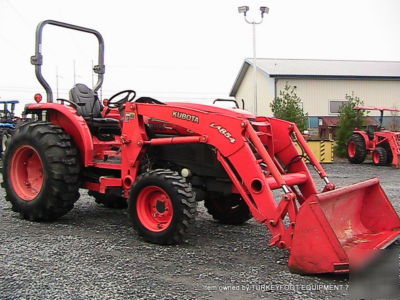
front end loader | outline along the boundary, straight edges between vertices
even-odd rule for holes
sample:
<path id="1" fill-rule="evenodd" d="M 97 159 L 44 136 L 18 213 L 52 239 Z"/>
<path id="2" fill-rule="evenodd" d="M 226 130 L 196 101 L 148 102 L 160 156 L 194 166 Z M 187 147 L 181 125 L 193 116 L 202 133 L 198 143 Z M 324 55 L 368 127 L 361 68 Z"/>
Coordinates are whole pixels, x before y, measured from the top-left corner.
<path id="1" fill-rule="evenodd" d="M 39 24 L 36 33 L 36 52 L 32 59 L 38 79 L 46 91 L 48 102 L 41 102 L 41 97 L 35 97 L 36 103 L 26 105 L 26 112 L 35 116 L 35 120 L 18 128 L 7 149 L 3 175 L 3 185 L 13 210 L 32 221 L 53 220 L 69 212 L 79 197 L 79 188 L 88 189 L 95 198 L 117 203 L 128 201 L 128 211 L 132 226 L 147 241 L 159 244 L 174 244 L 182 241 L 195 218 L 197 201 L 204 200 L 206 208 L 215 219 L 225 224 L 240 224 L 252 217 L 271 231 L 269 245 L 290 250 L 289 267 L 292 272 L 307 274 L 318 273 L 341 273 L 363 266 L 380 250 L 393 243 L 400 234 L 400 219 L 376 178 L 337 189 L 330 181 L 326 173 L 311 151 L 295 124 L 277 119 L 257 116 L 245 111 L 191 103 L 164 103 L 148 97 L 135 98 L 136 94 L 133 90 L 123 91 L 100 103 L 97 94 L 103 80 L 104 69 L 103 40 L 98 31 L 56 21 L 48 20 Z M 69 99 L 58 99 L 54 101 L 51 89 L 41 74 L 42 56 L 41 50 L 42 28 L 48 24 L 95 34 L 99 42 L 99 64 L 93 68 L 98 75 L 98 82 L 93 91 L 81 83 L 71 89 Z M 319 192 L 305 162 L 307 158 L 324 183 L 324 189 Z M 276 200 L 272 190 L 281 190 L 281 197 Z"/>

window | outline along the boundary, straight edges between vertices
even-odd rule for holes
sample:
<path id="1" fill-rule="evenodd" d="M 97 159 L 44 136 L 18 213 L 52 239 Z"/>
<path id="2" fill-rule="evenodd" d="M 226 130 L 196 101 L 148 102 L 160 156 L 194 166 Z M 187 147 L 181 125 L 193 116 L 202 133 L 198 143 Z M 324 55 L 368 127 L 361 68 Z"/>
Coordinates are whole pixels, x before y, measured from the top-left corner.
<path id="1" fill-rule="evenodd" d="M 332 114 L 338 114 L 342 105 L 347 102 L 349 102 L 346 100 L 333 100 L 329 102 L 329 112 Z"/>

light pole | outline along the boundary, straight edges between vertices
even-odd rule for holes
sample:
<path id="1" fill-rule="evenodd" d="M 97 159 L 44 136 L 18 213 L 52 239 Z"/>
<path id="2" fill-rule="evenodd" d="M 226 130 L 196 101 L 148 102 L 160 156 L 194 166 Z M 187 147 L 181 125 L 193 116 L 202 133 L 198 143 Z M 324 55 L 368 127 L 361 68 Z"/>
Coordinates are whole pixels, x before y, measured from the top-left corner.
<path id="1" fill-rule="evenodd" d="M 261 6 L 260 8 L 261 14 L 261 19 L 258 21 L 252 21 L 248 20 L 247 15 L 248 10 L 249 12 L 249 6 L 242 6 L 238 7 L 238 12 L 242 14 L 243 13 L 246 23 L 250 24 L 252 25 L 253 37 L 253 58 L 254 80 L 254 114 L 257 115 L 257 68 L 256 47 L 256 25 L 260 24 L 263 22 L 264 14 L 268 14 L 269 12 L 269 8 L 265 6 Z"/>

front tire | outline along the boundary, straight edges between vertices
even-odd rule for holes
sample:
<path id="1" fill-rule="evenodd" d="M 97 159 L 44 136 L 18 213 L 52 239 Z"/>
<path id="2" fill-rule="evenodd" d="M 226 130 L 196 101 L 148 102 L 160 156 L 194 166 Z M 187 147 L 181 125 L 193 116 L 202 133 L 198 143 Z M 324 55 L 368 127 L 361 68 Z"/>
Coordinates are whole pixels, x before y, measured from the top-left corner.
<path id="1" fill-rule="evenodd" d="M 382 147 L 376 147 L 374 151 L 372 153 L 372 160 L 374 165 L 379 166 L 388 165 L 388 158 L 389 160 L 388 154 L 386 149 Z"/>
<path id="2" fill-rule="evenodd" d="M 131 189 L 128 207 L 128 210 L 133 228 L 147 241 L 152 243 L 165 245 L 168 244 L 177 244 L 182 242 L 190 226 L 194 221 L 197 204 L 190 184 L 186 182 L 185 178 L 181 176 L 176 172 L 168 169 L 158 169 L 144 173 L 138 177 Z"/>
<path id="3" fill-rule="evenodd" d="M 219 193 L 209 193 L 204 201 L 204 205 L 211 216 L 216 220 L 223 224 L 232 225 L 240 225 L 252 218 L 252 216 L 247 205 L 240 195 L 234 194 L 229 195 L 225 196 Z"/>
<path id="4" fill-rule="evenodd" d="M 347 144 L 347 154 L 349 162 L 354 164 L 358 164 L 363 163 L 365 159 L 367 154 L 366 144 L 364 138 L 359 134 L 353 134 L 350 138 Z"/>
<path id="5" fill-rule="evenodd" d="M 389 144 L 387 143 L 383 144 L 382 147 L 386 150 L 387 156 L 387 160 L 386 165 L 391 165 L 393 161 L 393 153 L 391 148 Z"/>
<path id="6" fill-rule="evenodd" d="M 79 181 L 80 167 L 77 150 L 73 144 L 71 137 L 64 132 L 60 127 L 46 122 L 30 122 L 19 127 L 15 132 L 9 143 L 4 156 L 3 175 L 2 185 L 6 192 L 6 200 L 11 202 L 12 210 L 21 214 L 23 218 L 33 221 L 48 221 L 56 219 L 64 215 L 72 209 L 74 204 L 79 199 Z"/>

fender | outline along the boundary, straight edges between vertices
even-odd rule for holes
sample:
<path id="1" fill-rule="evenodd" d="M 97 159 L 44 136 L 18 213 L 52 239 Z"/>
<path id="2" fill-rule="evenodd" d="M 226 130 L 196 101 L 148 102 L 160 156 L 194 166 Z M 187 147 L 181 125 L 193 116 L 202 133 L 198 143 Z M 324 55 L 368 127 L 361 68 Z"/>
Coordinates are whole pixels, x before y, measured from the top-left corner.
<path id="1" fill-rule="evenodd" d="M 77 113 L 75 109 L 58 103 L 34 103 L 32 104 L 28 104 L 25 109 L 27 113 L 34 113 L 40 111 L 47 111 L 47 117 L 48 121 L 63 128 L 65 132 L 70 135 L 79 149 L 81 160 L 86 167 L 93 165 L 93 145 L 91 133 L 84 119 L 79 115 Z"/>
<path id="2" fill-rule="evenodd" d="M 369 139 L 369 138 L 366 132 L 364 131 L 358 131 L 357 130 L 353 131 L 354 134 L 358 134 L 362 136 L 364 139 L 367 151 L 368 150 L 373 150 L 374 148 L 374 147 Z"/>

